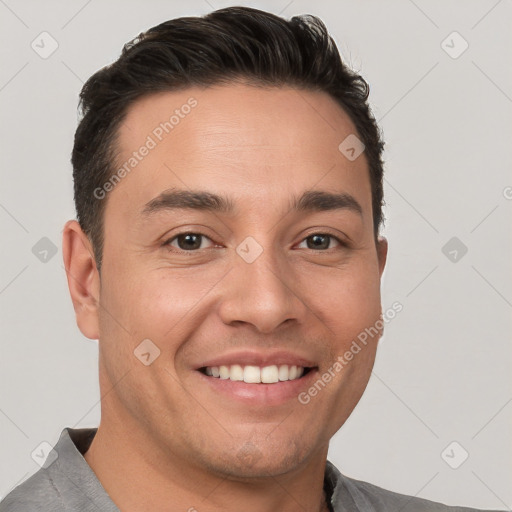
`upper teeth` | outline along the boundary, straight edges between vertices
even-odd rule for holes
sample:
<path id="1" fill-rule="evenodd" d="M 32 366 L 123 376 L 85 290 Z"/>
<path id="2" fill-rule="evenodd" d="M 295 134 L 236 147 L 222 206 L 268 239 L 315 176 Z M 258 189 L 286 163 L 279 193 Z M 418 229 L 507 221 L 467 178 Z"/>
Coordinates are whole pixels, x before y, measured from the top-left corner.
<path id="1" fill-rule="evenodd" d="M 293 365 L 274 365 L 262 367 L 247 365 L 246 367 L 237 364 L 229 366 L 223 366 L 206 367 L 206 374 L 210 376 L 217 377 L 223 379 L 229 379 L 233 381 L 243 381 L 246 383 L 275 383 L 281 381 L 294 380 L 301 377 L 304 372 L 304 367 Z"/>

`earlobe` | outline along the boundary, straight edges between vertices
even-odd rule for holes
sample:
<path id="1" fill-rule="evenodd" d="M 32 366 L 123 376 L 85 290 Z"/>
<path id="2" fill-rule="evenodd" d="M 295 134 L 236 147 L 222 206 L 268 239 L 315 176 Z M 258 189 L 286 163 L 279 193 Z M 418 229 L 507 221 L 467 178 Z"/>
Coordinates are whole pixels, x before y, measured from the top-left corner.
<path id="1" fill-rule="evenodd" d="M 75 312 L 77 324 L 81 332 L 89 339 L 99 339 L 99 326 L 98 307 L 100 283 L 92 246 L 90 242 L 77 221 L 71 220 L 66 223 L 63 230 L 63 239 L 62 243 L 64 264 L 66 272 L 68 285 Z"/>
<path id="2" fill-rule="evenodd" d="M 387 258 L 388 246 L 388 242 L 386 238 L 382 236 L 379 236 L 377 242 L 377 250 L 379 269 L 379 274 L 381 278 L 383 273 L 386 264 Z"/>

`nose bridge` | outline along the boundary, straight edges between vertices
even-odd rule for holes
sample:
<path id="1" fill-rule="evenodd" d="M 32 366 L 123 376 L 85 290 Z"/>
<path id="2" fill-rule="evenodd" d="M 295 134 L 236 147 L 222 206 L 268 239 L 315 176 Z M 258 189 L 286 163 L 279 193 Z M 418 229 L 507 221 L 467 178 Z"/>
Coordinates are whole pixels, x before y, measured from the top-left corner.
<path id="1" fill-rule="evenodd" d="M 304 312 L 304 305 L 297 296 L 293 284 L 293 273 L 287 265 L 286 260 L 275 248 L 270 242 L 264 246 L 251 237 L 247 237 L 244 241 L 237 246 L 233 264 L 233 269 L 229 275 L 229 285 L 224 296 L 220 310 L 221 316 L 225 323 L 242 322 L 251 323 L 262 332 L 271 332 L 287 320 L 299 320 Z"/>

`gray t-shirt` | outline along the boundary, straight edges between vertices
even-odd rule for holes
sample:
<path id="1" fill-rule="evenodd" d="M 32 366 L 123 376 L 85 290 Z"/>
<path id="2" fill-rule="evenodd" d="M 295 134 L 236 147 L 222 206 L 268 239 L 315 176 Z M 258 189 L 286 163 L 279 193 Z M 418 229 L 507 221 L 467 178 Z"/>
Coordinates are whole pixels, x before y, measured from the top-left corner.
<path id="1" fill-rule="evenodd" d="M 74 511 L 87 512 L 119 512 L 83 456 L 92 442 L 97 429 L 75 429 L 67 428 L 62 431 L 60 438 L 41 469 L 31 477 L 13 490 L 0 504 L 0 512 L 70 512 Z M 374 485 L 347 477 L 341 474 L 331 462 L 327 460 L 324 478 L 324 488 L 333 512 L 380 512 L 384 511 L 417 512 L 474 512 L 478 509 L 459 507 L 451 507 L 438 503 L 385 490 Z"/>

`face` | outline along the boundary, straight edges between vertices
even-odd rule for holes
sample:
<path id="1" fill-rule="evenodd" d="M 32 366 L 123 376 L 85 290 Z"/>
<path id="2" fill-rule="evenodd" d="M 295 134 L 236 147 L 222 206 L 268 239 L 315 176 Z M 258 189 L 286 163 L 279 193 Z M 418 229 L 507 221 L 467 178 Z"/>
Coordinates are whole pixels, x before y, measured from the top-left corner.
<path id="1" fill-rule="evenodd" d="M 105 186 L 104 247 L 98 307 L 78 318 L 84 334 L 100 339 L 100 375 L 103 394 L 102 421 L 117 421 L 121 431 L 128 425 L 134 439 L 142 436 L 174 459 L 224 475 L 247 477 L 288 472 L 327 450 L 330 438 L 347 419 L 364 391 L 372 369 L 378 337 L 372 339 L 340 369 L 337 364 L 360 333 L 377 322 L 381 313 L 380 282 L 386 251 L 385 240 L 374 241 L 370 184 L 366 156 L 348 160 L 337 146 L 356 130 L 346 114 L 325 94 L 282 88 L 259 88 L 238 84 L 150 95 L 132 105 L 120 129 L 117 169 L 128 163 L 114 186 Z"/>

